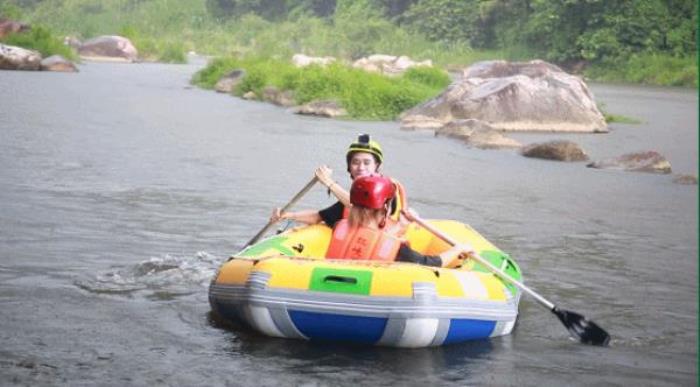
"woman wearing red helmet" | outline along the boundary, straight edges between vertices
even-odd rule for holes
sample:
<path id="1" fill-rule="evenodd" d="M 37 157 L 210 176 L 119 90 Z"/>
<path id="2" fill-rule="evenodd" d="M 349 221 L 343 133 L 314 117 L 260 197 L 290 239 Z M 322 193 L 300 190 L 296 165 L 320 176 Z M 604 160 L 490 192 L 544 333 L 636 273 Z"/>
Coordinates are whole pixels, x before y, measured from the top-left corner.
<path id="1" fill-rule="evenodd" d="M 376 175 L 358 177 L 353 182 L 350 193 L 351 208 L 349 218 L 340 220 L 334 228 L 331 240 L 326 254 L 326 258 L 345 259 L 370 259 L 375 260 L 412 262 L 430 266 L 442 266 L 452 261 L 456 256 L 469 249 L 465 246 L 457 245 L 437 256 L 424 255 L 412 250 L 402 238 L 405 227 L 399 222 L 394 221 L 390 216 L 391 204 L 395 199 L 397 190 L 395 184 L 387 177 Z"/>
<path id="2" fill-rule="evenodd" d="M 283 219 L 288 219 L 307 224 L 314 224 L 323 222 L 332 228 L 341 218 L 347 217 L 350 204 L 350 194 L 345 189 L 332 179 L 332 171 L 326 164 L 316 168 L 315 175 L 320 183 L 328 188 L 329 192 L 339 200 L 332 205 L 322 210 L 309 210 L 281 213 L 279 208 L 274 209 L 270 219 L 273 223 Z M 377 173 L 383 161 L 383 152 L 379 143 L 373 140 L 366 134 L 360 134 L 356 142 L 350 144 L 346 156 L 347 170 L 352 181 L 361 176 L 371 175 Z M 399 183 L 400 191 L 400 199 L 394 202 L 392 212 L 394 218 L 398 219 L 400 210 L 405 207 L 405 196 Z"/>

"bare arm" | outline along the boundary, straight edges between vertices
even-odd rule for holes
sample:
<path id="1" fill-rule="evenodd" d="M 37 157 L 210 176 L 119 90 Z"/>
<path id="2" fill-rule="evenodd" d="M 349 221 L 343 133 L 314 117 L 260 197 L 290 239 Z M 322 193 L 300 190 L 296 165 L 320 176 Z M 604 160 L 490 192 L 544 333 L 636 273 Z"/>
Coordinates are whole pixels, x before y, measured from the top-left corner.
<path id="1" fill-rule="evenodd" d="M 271 222 L 276 222 L 280 220 L 287 219 L 306 224 L 315 224 L 320 223 L 322 219 L 317 210 L 304 210 L 296 212 L 291 212 L 281 213 L 279 208 L 275 208 L 270 219 Z"/>
<path id="2" fill-rule="evenodd" d="M 463 260 L 467 258 L 469 253 L 474 251 L 473 247 L 467 243 L 463 243 L 452 246 L 450 249 L 444 251 L 437 256 L 440 260 L 439 266 L 444 267 L 452 267 L 458 264 L 459 260 Z M 404 221 L 413 222 L 419 217 L 415 210 L 409 208 L 401 211 L 402 216 L 400 220 Z"/>
<path id="3" fill-rule="evenodd" d="M 474 251 L 470 244 L 458 244 L 443 252 L 439 254 L 441 261 L 441 267 L 452 267 L 457 264 L 458 264 L 459 260 L 463 260 L 468 258 L 468 253 Z"/>
<path id="4" fill-rule="evenodd" d="M 327 165 L 322 165 L 315 170 L 315 175 L 320 183 L 328 188 L 333 195 L 337 197 L 340 202 L 346 207 L 350 207 L 350 201 L 349 192 L 347 191 L 332 179 L 332 171 Z M 318 210 L 305 210 L 294 212 L 281 213 L 280 208 L 274 208 L 269 222 L 275 223 L 281 220 L 287 219 L 306 224 L 315 224 L 323 222 Z"/>
<path id="5" fill-rule="evenodd" d="M 319 181 L 330 190 L 330 191 L 344 206 L 349 207 L 350 205 L 350 196 L 348 191 L 347 191 L 341 186 L 332 179 L 332 170 L 328 167 L 326 165 L 322 165 L 316 169 L 315 174 Z"/>

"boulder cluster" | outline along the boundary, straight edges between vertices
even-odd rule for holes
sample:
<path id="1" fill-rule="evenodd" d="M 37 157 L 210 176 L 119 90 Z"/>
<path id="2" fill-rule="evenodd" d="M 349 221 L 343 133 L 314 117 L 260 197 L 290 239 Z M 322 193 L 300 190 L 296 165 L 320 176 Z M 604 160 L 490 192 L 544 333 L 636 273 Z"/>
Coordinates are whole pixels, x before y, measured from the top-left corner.
<path id="1" fill-rule="evenodd" d="M 607 133 L 608 129 L 605 119 L 583 79 L 565 72 L 555 65 L 539 60 L 527 62 L 510 62 L 500 60 L 478 62 L 464 69 L 440 95 L 403 113 L 400 118 L 402 130 L 430 129 L 434 131 L 435 135 L 456 138 L 469 146 L 484 149 L 518 149 L 521 155 L 526 157 L 567 162 L 589 161 L 589 156 L 578 144 L 567 140 L 554 140 L 524 146 L 517 141 L 504 136 L 505 132 L 532 132 Z M 640 151 L 589 163 L 588 167 L 592 168 L 665 174 L 671 173 L 671 165 L 664 156 L 655 151 Z M 690 175 L 677 175 L 673 182 L 680 184 L 697 184 L 697 177 Z"/>
<path id="2" fill-rule="evenodd" d="M 482 149 L 516 149 L 525 157 L 568 162 L 589 161 L 589 156 L 579 145 L 570 141 L 560 140 L 524 145 L 503 133 L 514 131 L 545 132 L 608 133 L 606 121 L 586 84 L 580 77 L 567 73 L 557 66 L 540 60 L 525 62 L 512 62 L 496 60 L 475 63 L 456 74 L 452 83 L 436 97 L 403 113 L 400 117 L 401 128 L 405 130 L 430 129 L 438 136 L 454 138 L 471 147 Z M 133 62 L 139 61 L 138 51 L 129 39 L 114 35 L 103 35 L 82 42 L 74 37 L 66 37 L 64 43 L 74 49 L 83 60 Z M 37 70 L 67 72 L 77 72 L 79 68 L 73 63 L 58 54 L 44 58 L 35 50 L 0 43 L 0 70 Z M 283 107 L 292 107 L 293 113 L 333 118 L 346 116 L 347 112 L 338 100 L 318 100 L 296 107 L 293 92 L 269 86 L 263 89 L 260 96 L 250 91 L 241 97 L 250 100 L 264 100 Z M 588 163 L 591 168 L 667 174 L 671 173 L 671 164 L 656 151 L 643 151 Z M 415 61 L 405 56 L 375 54 L 355 60 L 351 65 L 356 69 L 396 77 L 413 67 L 433 67 L 432 60 Z M 215 85 L 215 91 L 231 94 L 247 74 L 243 69 L 236 69 L 224 75 Z M 296 53 L 291 60 L 296 67 L 325 66 L 338 62 L 335 57 L 314 57 Z M 19 22 L 0 18 L 0 38 L 12 34 L 28 32 L 32 26 Z M 673 181 L 679 184 L 697 184 L 697 177 L 692 175 L 677 175 Z"/>
<path id="3" fill-rule="evenodd" d="M 257 95 L 253 92 L 247 92 L 242 98 L 250 100 L 263 100 L 284 107 L 293 107 L 292 111 L 297 114 L 334 118 L 346 116 L 347 112 L 340 102 L 335 100 L 322 100 L 312 101 L 301 106 L 295 106 L 294 95 L 289 91 L 280 90 L 274 87 L 268 86 L 262 90 L 262 95 Z M 396 56 L 376 54 L 356 60 L 351 67 L 370 72 L 380 73 L 389 76 L 397 76 L 414 67 L 432 67 L 432 61 L 428 60 L 419 62 L 405 56 Z M 214 87 L 217 92 L 226 93 L 232 93 L 245 76 L 245 69 L 236 69 L 221 77 Z M 315 57 L 302 54 L 294 54 L 291 62 L 298 68 L 314 65 L 325 66 L 339 62 L 335 57 Z"/>
<path id="4" fill-rule="evenodd" d="M 129 39 L 114 35 L 97 36 L 82 43 L 74 37 L 67 37 L 64 42 L 68 46 L 73 47 L 83 60 L 117 61 L 134 62 L 138 60 L 138 52 Z M 37 51 L 25 48 L 0 43 L 0 70 L 20 70 L 72 72 L 77 72 L 78 68 L 74 63 L 60 55 L 53 55 L 45 58 Z M 31 30 L 31 26 L 15 21 L 0 18 L 0 39 L 12 33 L 22 33 Z"/>

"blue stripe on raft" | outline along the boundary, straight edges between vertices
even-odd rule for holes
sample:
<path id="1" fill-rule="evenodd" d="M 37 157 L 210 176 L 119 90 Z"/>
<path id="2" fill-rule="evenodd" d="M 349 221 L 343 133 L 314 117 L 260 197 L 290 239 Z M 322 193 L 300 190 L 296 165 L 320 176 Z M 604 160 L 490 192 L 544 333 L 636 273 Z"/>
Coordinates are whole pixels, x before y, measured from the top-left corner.
<path id="1" fill-rule="evenodd" d="M 491 321 L 468 319 L 451 319 L 448 333 L 443 343 L 444 344 L 456 343 L 476 339 L 488 338 L 495 327 L 496 323 L 495 321 Z"/>
<path id="2" fill-rule="evenodd" d="M 289 314 L 292 321 L 298 330 L 311 339 L 330 340 L 347 341 L 370 344 L 374 344 L 381 338 L 387 323 L 387 318 L 349 316 L 334 314 L 327 314 L 289 310 Z"/>

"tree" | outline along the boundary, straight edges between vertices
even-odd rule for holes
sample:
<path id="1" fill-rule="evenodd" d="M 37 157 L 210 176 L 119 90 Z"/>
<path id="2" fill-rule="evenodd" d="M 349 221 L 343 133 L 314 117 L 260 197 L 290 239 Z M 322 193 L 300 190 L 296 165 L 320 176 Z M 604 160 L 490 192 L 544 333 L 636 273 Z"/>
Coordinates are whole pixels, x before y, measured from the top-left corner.
<path id="1" fill-rule="evenodd" d="M 287 5 L 285 0 L 206 0 L 206 6 L 209 12 L 215 17 L 219 19 L 228 19 L 234 17 L 239 17 L 248 13 L 254 13 L 268 20 L 279 20 L 287 16 Z"/>
<path id="2" fill-rule="evenodd" d="M 482 17 L 480 4 L 484 2 L 477 0 L 420 0 L 408 9 L 401 18 L 403 22 L 432 40 L 453 43 L 466 43 L 478 47 L 483 47 L 488 39 L 487 27 Z"/>

